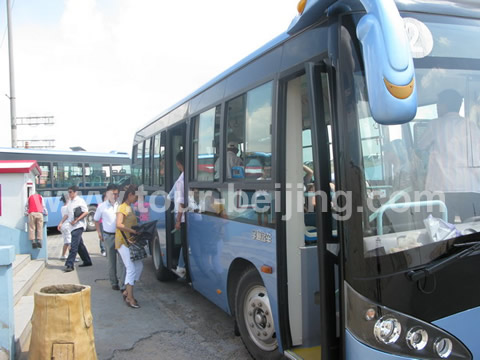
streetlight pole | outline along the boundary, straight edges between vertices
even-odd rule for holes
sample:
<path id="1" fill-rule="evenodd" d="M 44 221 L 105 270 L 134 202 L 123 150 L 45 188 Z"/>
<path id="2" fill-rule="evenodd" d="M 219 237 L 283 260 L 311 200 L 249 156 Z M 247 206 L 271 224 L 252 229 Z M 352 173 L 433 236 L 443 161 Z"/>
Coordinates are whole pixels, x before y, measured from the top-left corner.
<path id="1" fill-rule="evenodd" d="M 10 88 L 10 97 L 9 95 L 10 102 L 11 124 L 11 143 L 12 148 L 17 148 L 17 132 L 16 119 L 15 96 L 14 73 L 13 50 L 12 36 L 11 21 L 11 11 L 10 0 L 6 0 L 7 8 L 7 25 L 8 39 L 9 61 L 9 66 Z"/>

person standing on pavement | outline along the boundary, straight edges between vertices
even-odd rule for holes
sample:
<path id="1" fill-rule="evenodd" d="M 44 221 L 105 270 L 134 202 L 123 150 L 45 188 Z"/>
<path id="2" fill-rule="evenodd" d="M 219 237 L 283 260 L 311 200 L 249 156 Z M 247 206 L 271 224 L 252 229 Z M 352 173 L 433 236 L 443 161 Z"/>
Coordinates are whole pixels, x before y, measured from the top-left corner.
<path id="1" fill-rule="evenodd" d="M 99 238 L 105 244 L 109 270 L 109 276 L 111 284 L 113 290 L 124 290 L 125 272 L 125 267 L 119 254 L 118 259 L 119 273 L 117 278 L 117 251 L 115 247 L 116 219 L 118 207 L 119 187 L 114 184 L 110 184 L 107 188 L 105 197 L 105 201 L 98 206 L 94 216 L 95 224 Z M 99 225 L 101 220 L 102 226 Z"/>
<path id="2" fill-rule="evenodd" d="M 68 201 L 66 196 L 62 195 L 60 199 L 64 204 L 61 209 L 62 220 L 58 226 L 57 225 L 57 230 L 61 232 L 63 239 L 64 243 L 60 260 L 66 260 L 66 253 L 69 249 L 71 244 L 71 224 L 67 221 L 63 221 L 63 218 L 68 218 L 68 207 L 67 205 Z"/>
<path id="3" fill-rule="evenodd" d="M 29 196 L 27 203 L 25 207 L 25 215 L 28 216 L 28 231 L 29 239 L 32 243 L 32 248 L 42 248 L 43 230 L 43 216 L 48 214 L 45 205 L 43 198 L 39 193 L 35 193 Z"/>
<path id="4" fill-rule="evenodd" d="M 129 185 L 125 192 L 122 203 L 117 209 L 116 222 L 115 249 L 117 249 L 122 259 L 126 269 L 125 284 L 125 290 L 122 294 L 127 305 L 133 308 L 138 308 L 140 307 L 136 299 L 134 298 L 133 289 L 135 282 L 139 280 L 143 269 L 143 260 L 138 260 L 132 261 L 129 247 L 134 238 L 137 233 L 133 228 L 138 223 L 134 212 L 132 206 L 138 199 L 138 187 L 135 185 Z"/>
<path id="5" fill-rule="evenodd" d="M 106 254 L 105 243 L 103 238 L 101 235 L 103 232 L 103 223 L 102 225 L 103 220 L 101 219 L 97 222 L 99 223 L 99 227 L 98 228 L 96 223 L 95 227 L 96 225 L 96 230 L 99 236 L 99 244 L 101 255 L 105 257 L 107 256 Z M 102 203 L 105 202 L 106 198 L 106 191 L 102 196 Z"/>
<path id="6" fill-rule="evenodd" d="M 81 267 L 91 266 L 92 262 L 86 246 L 84 244 L 82 236 L 83 232 L 86 228 L 86 221 L 85 219 L 88 215 L 88 208 L 84 199 L 78 196 L 78 186 L 72 186 L 68 188 L 68 195 L 70 200 L 68 204 L 68 215 L 64 217 L 59 225 L 61 227 L 64 221 L 69 221 L 72 228 L 71 235 L 72 237 L 71 242 L 71 246 L 69 254 L 65 264 L 65 272 L 70 272 L 74 270 L 74 261 L 78 252 L 83 263 L 78 266 Z"/>

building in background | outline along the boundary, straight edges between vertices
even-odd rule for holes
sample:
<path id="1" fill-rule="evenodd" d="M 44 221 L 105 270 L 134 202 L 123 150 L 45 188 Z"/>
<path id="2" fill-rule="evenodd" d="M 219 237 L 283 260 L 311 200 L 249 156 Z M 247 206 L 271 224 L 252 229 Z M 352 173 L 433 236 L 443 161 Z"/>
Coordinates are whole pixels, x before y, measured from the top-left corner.
<path id="1" fill-rule="evenodd" d="M 54 116 L 31 116 L 29 117 L 16 117 L 17 131 L 17 142 L 16 147 L 20 148 L 43 149 L 55 149 L 55 139 L 52 135 L 52 128 L 55 124 Z"/>

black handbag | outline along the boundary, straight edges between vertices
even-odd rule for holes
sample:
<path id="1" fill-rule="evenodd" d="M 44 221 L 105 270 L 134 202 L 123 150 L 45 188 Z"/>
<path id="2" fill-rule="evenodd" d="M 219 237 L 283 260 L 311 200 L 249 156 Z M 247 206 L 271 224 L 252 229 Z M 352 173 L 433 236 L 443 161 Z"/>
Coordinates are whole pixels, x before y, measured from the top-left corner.
<path id="1" fill-rule="evenodd" d="M 156 232 L 156 228 L 157 220 L 147 222 L 140 225 L 136 225 L 132 227 L 136 232 L 137 230 L 137 235 L 135 235 L 135 243 L 139 245 L 144 246 L 148 245 L 153 239 Z"/>
<path id="2" fill-rule="evenodd" d="M 122 235 L 124 238 L 126 242 L 130 252 L 130 258 L 132 261 L 136 261 L 141 260 L 147 257 L 147 253 L 145 249 L 145 246 L 138 243 L 137 242 L 137 235 L 133 236 L 129 239 L 128 239 L 123 231 L 121 231 Z"/>
<path id="3" fill-rule="evenodd" d="M 79 206 L 75 208 L 73 212 L 74 216 L 74 220 L 75 220 L 80 217 L 83 213 L 83 212 L 80 206 Z"/>

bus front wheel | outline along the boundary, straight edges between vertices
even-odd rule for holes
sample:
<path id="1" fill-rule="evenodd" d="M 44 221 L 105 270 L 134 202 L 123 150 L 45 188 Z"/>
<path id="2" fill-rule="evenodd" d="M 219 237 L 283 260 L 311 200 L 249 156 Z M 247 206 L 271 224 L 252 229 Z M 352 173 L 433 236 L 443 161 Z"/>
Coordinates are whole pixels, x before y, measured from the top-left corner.
<path id="1" fill-rule="evenodd" d="M 92 231 L 96 230 L 95 221 L 94 222 L 94 217 L 97 207 L 93 205 L 89 205 L 91 206 L 88 206 L 88 214 L 86 220 L 86 231 Z"/>
<path id="2" fill-rule="evenodd" d="M 161 251 L 160 241 L 157 233 L 156 232 L 152 241 L 152 251 L 153 263 L 157 280 L 162 281 L 162 282 L 171 280 L 175 278 L 174 274 L 170 271 L 164 266 Z"/>
<path id="3" fill-rule="evenodd" d="M 278 346 L 272 312 L 267 291 L 259 274 L 254 268 L 248 268 L 241 276 L 237 288 L 235 298 L 235 319 L 243 342 L 254 359 L 280 359 L 283 357 L 278 350 Z"/>

